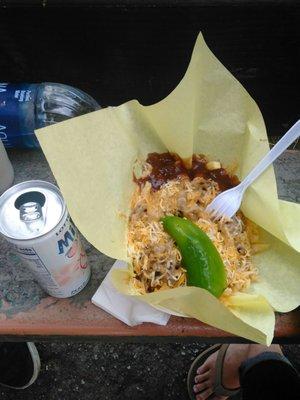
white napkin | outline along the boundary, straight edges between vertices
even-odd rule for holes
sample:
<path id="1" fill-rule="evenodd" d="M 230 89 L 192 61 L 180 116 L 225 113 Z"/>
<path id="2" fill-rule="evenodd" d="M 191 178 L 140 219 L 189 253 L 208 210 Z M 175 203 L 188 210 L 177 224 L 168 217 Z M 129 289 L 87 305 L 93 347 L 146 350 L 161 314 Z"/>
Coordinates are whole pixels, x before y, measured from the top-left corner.
<path id="1" fill-rule="evenodd" d="M 92 303 L 106 311 L 126 324 L 132 326 L 140 324 L 144 322 L 149 322 L 161 325 L 166 325 L 169 319 L 170 315 L 164 312 L 160 311 L 149 305 L 130 296 L 119 293 L 112 284 L 110 278 L 111 271 L 115 268 L 126 268 L 126 263 L 122 261 L 117 260 L 105 278 L 92 298 Z"/>

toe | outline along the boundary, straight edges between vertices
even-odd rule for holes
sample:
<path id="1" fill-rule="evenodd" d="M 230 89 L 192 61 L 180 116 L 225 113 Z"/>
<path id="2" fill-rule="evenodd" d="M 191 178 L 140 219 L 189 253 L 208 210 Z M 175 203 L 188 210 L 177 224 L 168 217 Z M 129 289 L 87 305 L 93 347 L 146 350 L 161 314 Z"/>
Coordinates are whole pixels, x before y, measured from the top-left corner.
<path id="1" fill-rule="evenodd" d="M 208 379 L 210 375 L 210 371 L 205 372 L 204 374 L 198 375 L 195 376 L 195 383 L 199 383 L 204 381 Z"/>
<path id="2" fill-rule="evenodd" d="M 206 361 L 204 364 L 200 366 L 197 370 L 197 374 L 200 375 L 205 373 L 206 372 L 210 369 L 210 367 Z"/>
<path id="3" fill-rule="evenodd" d="M 197 393 L 196 399 L 199 400 L 204 400 L 208 399 L 209 396 L 213 393 L 213 389 L 211 387 L 209 388 L 198 394 Z"/>
<path id="4" fill-rule="evenodd" d="M 197 393 L 201 392 L 208 388 L 209 388 L 210 384 L 208 381 L 207 381 L 200 383 L 193 386 L 194 392 Z"/>

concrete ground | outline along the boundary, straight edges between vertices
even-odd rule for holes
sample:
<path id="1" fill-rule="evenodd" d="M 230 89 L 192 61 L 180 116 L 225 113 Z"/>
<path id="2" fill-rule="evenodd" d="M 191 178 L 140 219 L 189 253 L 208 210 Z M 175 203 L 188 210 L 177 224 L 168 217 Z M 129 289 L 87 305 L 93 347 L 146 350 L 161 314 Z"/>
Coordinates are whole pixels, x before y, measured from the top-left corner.
<path id="1" fill-rule="evenodd" d="M 124 343 L 109 344 L 105 343 L 62 343 L 53 342 L 51 343 L 36 343 L 42 362 L 39 378 L 33 386 L 23 391 L 16 391 L 8 389 L 0 389 L 1 400 L 69 400 L 73 399 L 96 400 L 158 400 L 162 399 L 183 400 L 188 399 L 186 388 L 186 377 L 190 365 L 199 352 L 208 345 L 193 343 L 130 344 Z M 296 368 L 300 371 L 300 346 L 296 345 L 284 346 L 285 355 L 294 363 Z"/>

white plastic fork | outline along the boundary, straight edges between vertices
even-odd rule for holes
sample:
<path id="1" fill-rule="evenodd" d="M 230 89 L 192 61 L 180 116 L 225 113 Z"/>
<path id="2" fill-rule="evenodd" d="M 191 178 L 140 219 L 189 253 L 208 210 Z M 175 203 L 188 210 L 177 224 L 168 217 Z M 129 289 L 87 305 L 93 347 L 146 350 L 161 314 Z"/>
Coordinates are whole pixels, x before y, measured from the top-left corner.
<path id="1" fill-rule="evenodd" d="M 243 196 L 245 191 L 273 162 L 276 159 L 300 136 L 300 121 L 299 119 L 287 132 L 255 167 L 244 179 L 240 184 L 233 188 L 225 191 L 220 194 L 208 205 L 206 209 L 211 215 L 213 219 L 218 219 L 224 216 L 231 218 L 237 212 L 240 207 Z"/>

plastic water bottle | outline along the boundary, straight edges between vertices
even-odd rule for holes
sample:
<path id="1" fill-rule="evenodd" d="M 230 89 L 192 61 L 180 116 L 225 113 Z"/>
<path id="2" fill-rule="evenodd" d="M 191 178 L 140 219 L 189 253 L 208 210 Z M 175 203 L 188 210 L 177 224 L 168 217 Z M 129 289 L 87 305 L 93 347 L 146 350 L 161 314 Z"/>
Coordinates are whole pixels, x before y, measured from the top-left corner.
<path id="1" fill-rule="evenodd" d="M 92 97 L 80 90 L 63 84 L 55 83 L 42 83 L 38 84 L 28 83 L 20 83 L 16 84 L 8 83 L 0 83 L 0 138 L 6 148 L 38 148 L 39 144 L 34 134 L 34 129 L 36 129 L 60 122 L 67 119 L 94 111 L 100 108 L 98 104 Z"/>

